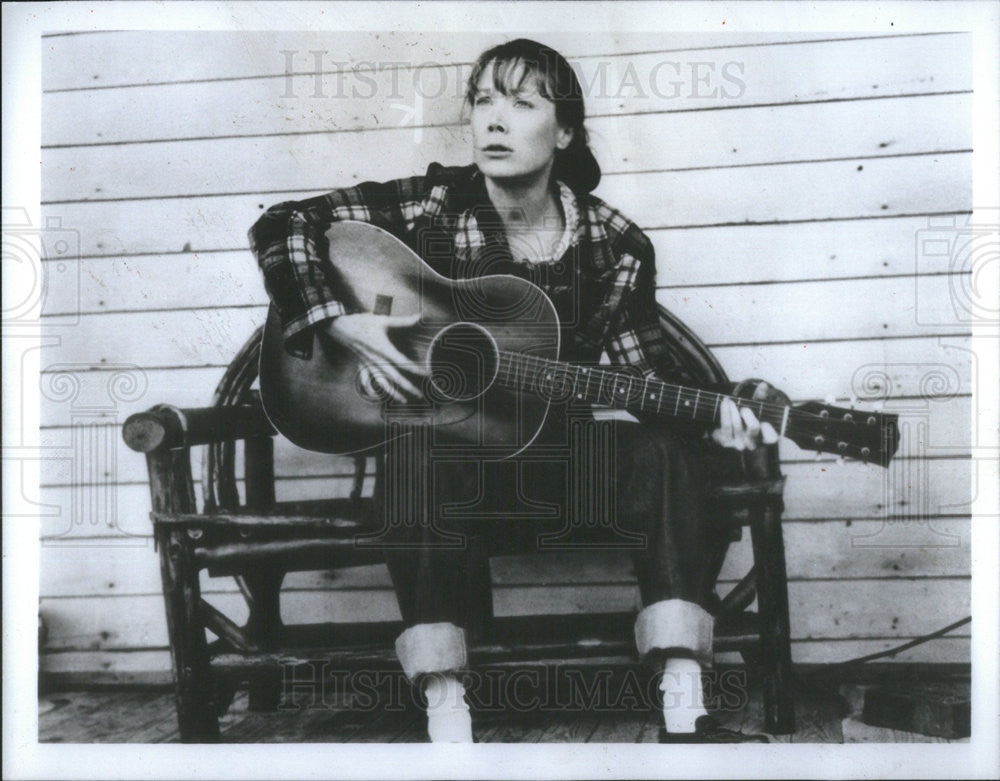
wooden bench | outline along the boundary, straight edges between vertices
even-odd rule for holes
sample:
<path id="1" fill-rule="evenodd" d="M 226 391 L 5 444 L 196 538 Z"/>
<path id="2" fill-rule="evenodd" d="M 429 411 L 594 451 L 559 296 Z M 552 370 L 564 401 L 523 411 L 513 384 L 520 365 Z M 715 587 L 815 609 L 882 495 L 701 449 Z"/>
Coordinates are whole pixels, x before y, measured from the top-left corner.
<path id="1" fill-rule="evenodd" d="M 380 550 L 355 545 L 355 536 L 377 527 L 373 498 L 361 495 L 368 459 L 357 458 L 352 494 L 344 499 L 282 503 L 275 502 L 274 434 L 253 391 L 259 348 L 259 331 L 236 356 L 216 391 L 212 407 L 184 410 L 163 404 L 128 418 L 122 432 L 130 448 L 146 454 L 151 494 L 154 535 L 160 560 L 181 740 L 189 743 L 219 740 L 218 719 L 243 681 L 250 685 L 250 708 L 261 710 L 276 708 L 281 697 L 283 668 L 324 660 L 337 668 L 398 669 L 392 641 L 403 628 L 401 622 L 285 626 L 279 610 L 280 587 L 286 572 L 357 566 L 381 562 Z M 715 487 L 712 498 L 719 508 L 731 514 L 736 535 L 744 524 L 751 528 L 754 566 L 716 606 L 716 651 L 736 650 L 763 679 L 766 730 L 775 734 L 794 732 L 787 587 L 781 522 L 783 484 L 776 445 L 759 450 L 744 483 Z M 580 616 L 494 617 L 489 557 L 473 543 L 467 550 L 469 664 L 634 656 L 632 612 Z M 234 576 L 249 608 L 248 620 L 242 627 L 200 597 L 199 571 L 214 577 Z M 725 373 L 699 340 L 664 310 L 661 323 L 689 348 L 693 369 L 710 382 L 725 381 Z M 197 506 L 191 467 L 191 447 L 206 446 L 202 507 Z M 239 497 L 235 464 L 237 442 L 244 450 L 244 498 Z M 374 460 L 377 496 L 383 478 L 380 457 Z M 746 611 L 756 598 L 759 612 Z M 206 629 L 218 638 L 209 643 Z"/>

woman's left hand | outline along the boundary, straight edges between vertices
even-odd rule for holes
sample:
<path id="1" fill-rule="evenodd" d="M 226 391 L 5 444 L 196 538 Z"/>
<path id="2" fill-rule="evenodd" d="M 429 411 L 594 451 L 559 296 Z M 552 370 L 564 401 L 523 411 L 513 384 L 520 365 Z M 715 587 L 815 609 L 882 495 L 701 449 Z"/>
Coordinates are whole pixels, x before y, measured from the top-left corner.
<path id="1" fill-rule="evenodd" d="M 712 432 L 712 439 L 721 446 L 738 450 L 755 450 L 759 443 L 772 444 L 778 441 L 779 437 L 772 425 L 767 422 L 760 422 L 752 410 L 745 407 L 739 409 L 733 400 L 725 397 L 720 406 L 720 426 Z M 751 383 L 757 383 L 751 398 L 784 405 L 791 402 L 785 394 L 761 380 L 747 380 L 737 386 L 736 395 L 741 395 L 741 391 Z"/>

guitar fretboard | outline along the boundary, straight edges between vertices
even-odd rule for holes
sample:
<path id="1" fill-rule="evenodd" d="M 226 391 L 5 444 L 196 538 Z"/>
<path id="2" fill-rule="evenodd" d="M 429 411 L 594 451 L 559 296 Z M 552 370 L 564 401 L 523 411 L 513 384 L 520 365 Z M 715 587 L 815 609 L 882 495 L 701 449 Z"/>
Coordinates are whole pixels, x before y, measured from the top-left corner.
<path id="1" fill-rule="evenodd" d="M 585 402 L 651 416 L 685 419 L 711 425 L 719 419 L 719 406 L 724 398 L 730 398 L 741 407 L 748 407 L 755 412 L 759 420 L 770 422 L 780 431 L 787 408 L 768 405 L 763 401 L 742 399 L 704 390 L 668 383 L 649 376 L 643 377 L 620 371 L 611 371 L 593 367 L 579 366 L 523 354 L 500 352 L 498 381 L 506 387 L 521 392 L 533 393 L 552 400 Z"/>

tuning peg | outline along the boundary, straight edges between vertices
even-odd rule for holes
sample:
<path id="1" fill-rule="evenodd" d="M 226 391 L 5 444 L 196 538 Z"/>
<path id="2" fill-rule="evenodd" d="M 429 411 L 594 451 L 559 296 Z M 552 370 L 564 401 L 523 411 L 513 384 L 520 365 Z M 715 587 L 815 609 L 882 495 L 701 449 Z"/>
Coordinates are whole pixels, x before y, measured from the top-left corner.
<path id="1" fill-rule="evenodd" d="M 869 457 L 871 454 L 870 448 L 866 447 L 861 447 L 861 454 L 863 462 L 866 464 L 868 463 Z"/>

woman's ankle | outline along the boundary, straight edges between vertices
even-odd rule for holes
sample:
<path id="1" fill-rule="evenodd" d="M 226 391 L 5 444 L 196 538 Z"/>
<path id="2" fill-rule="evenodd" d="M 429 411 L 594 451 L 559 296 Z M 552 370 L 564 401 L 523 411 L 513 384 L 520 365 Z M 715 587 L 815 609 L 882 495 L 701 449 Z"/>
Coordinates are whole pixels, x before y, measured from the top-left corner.
<path id="1" fill-rule="evenodd" d="M 427 676 L 424 686 L 424 692 L 427 702 L 428 734 L 432 742 L 473 742 L 471 719 L 463 685 L 455 676 L 437 673 Z"/>

